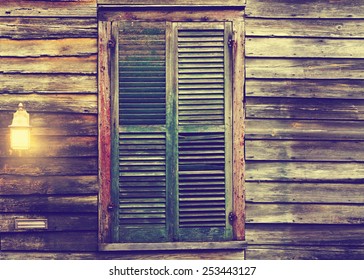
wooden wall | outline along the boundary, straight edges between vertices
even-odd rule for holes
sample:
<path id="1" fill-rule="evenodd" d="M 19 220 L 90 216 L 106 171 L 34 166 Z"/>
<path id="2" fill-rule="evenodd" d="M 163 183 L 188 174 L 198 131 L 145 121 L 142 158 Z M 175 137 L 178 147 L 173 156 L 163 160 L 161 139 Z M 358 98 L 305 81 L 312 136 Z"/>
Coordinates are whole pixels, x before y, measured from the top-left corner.
<path id="1" fill-rule="evenodd" d="M 97 196 L 98 192 L 97 171 L 97 35 L 96 0 L 59 0 L 47 1 L 11 0 L 2 2 L 0 6 L 0 201 L 0 259 L 17 252 L 48 251 L 80 252 L 95 251 L 97 247 Z M 30 122 L 32 128 L 32 148 L 20 157 L 9 150 L 9 135 L 8 126 L 20 101 L 30 113 Z M 47 230 L 20 231 L 14 228 L 15 218 L 46 218 L 49 224 Z"/>
<path id="2" fill-rule="evenodd" d="M 246 144 L 246 184 L 247 214 L 246 237 L 249 244 L 247 259 L 364 259 L 364 93 L 364 2 L 360 0 L 327 1 L 323 0 L 304 1 L 278 0 L 248 0 L 246 10 Z"/>

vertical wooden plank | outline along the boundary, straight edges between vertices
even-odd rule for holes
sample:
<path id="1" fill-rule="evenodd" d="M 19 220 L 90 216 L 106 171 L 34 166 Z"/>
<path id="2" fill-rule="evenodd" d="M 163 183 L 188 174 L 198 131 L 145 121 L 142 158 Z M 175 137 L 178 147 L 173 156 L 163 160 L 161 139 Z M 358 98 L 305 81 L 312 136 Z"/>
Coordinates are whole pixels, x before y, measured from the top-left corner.
<path id="1" fill-rule="evenodd" d="M 242 20 L 235 20 L 233 23 L 234 36 L 233 53 L 233 60 L 234 64 L 233 71 L 233 187 L 233 196 L 234 212 L 236 216 L 233 223 L 234 237 L 237 240 L 245 240 L 245 198 L 244 175 L 245 171 L 244 150 L 244 90 L 245 80 L 244 71 L 244 26 Z"/>
<path id="2" fill-rule="evenodd" d="M 110 40 L 111 30 L 111 22 L 99 22 L 99 36 L 98 45 L 99 49 L 98 64 L 98 88 L 99 92 L 98 99 L 98 128 L 98 132 L 99 170 L 99 183 L 100 187 L 99 194 L 99 242 L 102 243 L 110 242 L 111 238 L 110 234 L 111 218 L 110 214 L 108 210 L 108 206 L 111 202 L 111 161 L 111 142 L 110 127 L 111 123 L 110 114 L 110 64 L 110 54 L 108 48 L 108 41 Z"/>
<path id="3" fill-rule="evenodd" d="M 229 217 L 229 213 L 233 211 L 232 206 L 233 201 L 232 200 L 232 181 L 233 177 L 232 162 L 233 158 L 232 149 L 232 106 L 232 81 L 233 75 L 232 70 L 231 52 L 230 41 L 232 38 L 232 22 L 225 22 L 224 31 L 224 97 L 224 107 L 225 129 L 225 195 L 226 229 L 226 238 L 228 238 L 228 234 L 230 234 L 230 239 L 232 229 L 230 225 Z"/>
<path id="4" fill-rule="evenodd" d="M 171 240 L 175 241 L 174 237 L 179 236 L 178 231 L 179 222 L 178 217 L 178 170 L 178 116 L 177 109 L 178 103 L 178 66 L 177 43 L 177 23 L 167 22 L 166 31 L 166 181 L 168 198 L 167 196 L 167 216 L 168 232 Z"/>

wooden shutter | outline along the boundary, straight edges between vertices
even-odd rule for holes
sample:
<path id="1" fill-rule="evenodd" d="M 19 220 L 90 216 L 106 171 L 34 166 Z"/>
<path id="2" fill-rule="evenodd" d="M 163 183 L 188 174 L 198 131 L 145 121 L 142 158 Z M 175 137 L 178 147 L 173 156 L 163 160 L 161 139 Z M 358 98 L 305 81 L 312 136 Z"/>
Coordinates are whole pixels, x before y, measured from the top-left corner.
<path id="1" fill-rule="evenodd" d="M 119 209 L 117 215 L 119 241 L 126 242 L 159 242 L 167 240 L 167 226 L 166 209 L 167 205 L 166 192 L 166 137 L 165 124 L 166 120 L 165 41 L 165 24 L 142 22 L 121 22 L 117 31 L 118 43 L 118 67 L 119 93 L 118 100 L 119 122 L 118 149 L 119 173 L 117 185 Z"/>
<path id="2" fill-rule="evenodd" d="M 228 40 L 231 39 L 231 23 L 174 23 L 174 45 L 177 49 L 175 57 L 176 67 L 177 98 L 178 154 L 178 185 L 177 195 L 178 215 L 177 230 L 179 240 L 203 240 L 201 241 L 232 239 L 232 230 L 228 220 L 228 215 L 231 210 L 231 188 L 232 172 L 231 159 L 232 155 L 231 120 L 232 116 L 231 93 L 231 82 L 232 72 L 229 44 Z"/>

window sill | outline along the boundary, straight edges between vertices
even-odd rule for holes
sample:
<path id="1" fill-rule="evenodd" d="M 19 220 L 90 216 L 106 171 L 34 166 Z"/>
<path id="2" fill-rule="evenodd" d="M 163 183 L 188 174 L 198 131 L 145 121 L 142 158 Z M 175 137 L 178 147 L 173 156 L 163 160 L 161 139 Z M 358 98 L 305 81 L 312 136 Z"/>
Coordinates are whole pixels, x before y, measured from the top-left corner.
<path id="1" fill-rule="evenodd" d="M 244 241 L 231 241 L 227 242 L 177 242 L 155 243 L 105 243 L 99 244 L 99 251 L 171 251 L 194 250 L 242 250 L 245 248 L 247 243 Z"/>

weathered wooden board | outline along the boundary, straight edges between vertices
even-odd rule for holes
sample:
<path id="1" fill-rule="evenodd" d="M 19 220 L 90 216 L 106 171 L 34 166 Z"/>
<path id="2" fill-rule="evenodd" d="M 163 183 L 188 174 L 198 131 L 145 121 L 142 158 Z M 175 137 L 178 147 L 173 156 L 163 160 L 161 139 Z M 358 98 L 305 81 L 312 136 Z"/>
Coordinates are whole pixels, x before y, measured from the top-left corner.
<path id="1" fill-rule="evenodd" d="M 51 175 L 97 175 L 97 158 L 94 157 L 86 158 L 28 158 L 10 157 L 12 158 L 0 158 L 0 175 L 28 175 L 32 176 Z"/>
<path id="2" fill-rule="evenodd" d="M 214 6 L 243 6 L 246 2 L 246 0 L 196 0 L 141 0 L 98 0 L 98 5 L 138 5 L 146 6 L 150 5 L 159 6 L 209 6 L 207 7 Z"/>
<path id="3" fill-rule="evenodd" d="M 246 158 L 248 161 L 255 160 L 286 161 L 337 161 L 348 162 L 353 161 L 364 162 L 364 141 L 274 141 L 250 140 L 245 142 Z"/>
<path id="4" fill-rule="evenodd" d="M 364 183 L 353 184 L 323 183 L 304 183 L 270 182 L 252 182 L 250 181 L 245 183 L 246 185 L 246 202 L 253 202 L 278 203 L 357 203 L 364 204 L 364 198 L 363 194 L 364 188 Z"/>
<path id="5" fill-rule="evenodd" d="M 364 18 L 364 4 L 362 0 L 350 0 L 332 1 L 329 3 L 325 0 L 315 0 L 311 1 L 301 0 L 294 1 L 290 0 L 249 0 L 246 9 L 246 14 L 248 17 L 271 18 Z"/>
<path id="6" fill-rule="evenodd" d="M 44 94 L 0 94 L 0 102 L 2 110 L 13 111 L 15 112 L 17 108 L 17 104 L 22 103 L 27 107 L 24 108 L 33 112 L 54 113 L 58 112 L 61 113 L 68 113 L 93 114 L 97 113 L 97 96 L 94 94 L 52 94 L 48 95 Z"/>
<path id="7" fill-rule="evenodd" d="M 80 212 L 97 212 L 97 198 L 96 194 L 91 196 L 6 196 L 0 197 L 0 212 L 13 213 L 29 212 L 34 213 L 46 213 L 53 212 L 51 213 L 73 212 L 71 213 Z"/>
<path id="8" fill-rule="evenodd" d="M 104 252 L 82 253 L 59 252 L 55 253 L 39 252 L 0 252 L 0 260 L 27 260 L 25 259 L 34 260 L 153 260 L 195 260 L 244 260 L 244 251 L 232 250 L 216 250 L 214 251 L 183 251 L 179 252 L 173 251 L 153 253 L 137 253 L 130 252 L 126 253 L 114 252 Z"/>
<path id="9" fill-rule="evenodd" d="M 364 60 L 360 59 L 306 59 L 255 59 L 246 59 L 246 74 L 247 78 L 268 78 L 266 79 L 274 78 L 274 79 L 278 78 L 283 79 L 283 78 L 294 79 L 364 79 Z"/>
<path id="10" fill-rule="evenodd" d="M 246 259 L 249 260 L 364 260 L 364 247 L 354 247 L 334 246 L 336 247 L 328 246 L 303 246 L 284 246 L 280 245 L 276 246 L 261 246 L 249 246 L 246 252 Z"/>
<path id="11" fill-rule="evenodd" d="M 55 56 L 87 56 L 92 55 L 97 53 L 97 42 L 95 38 L 67 38 L 65 39 L 56 39 L 44 40 L 40 39 L 36 40 L 22 40 L 0 39 L 0 56 L 23 57 Z"/>
<path id="12" fill-rule="evenodd" d="M 64 136 L 88 136 L 97 135 L 97 118 L 96 114 L 80 114 L 44 113 L 34 113 L 27 107 L 27 103 L 24 104 L 30 114 L 31 135 Z M 12 121 L 14 110 L 10 111 L 0 111 L 0 135 L 5 135 L 9 134 L 9 129 L 8 127 Z M 14 104 L 17 106 L 18 102 Z"/>
<path id="13" fill-rule="evenodd" d="M 285 97 L 289 98 L 293 97 L 316 98 L 331 98 L 354 99 L 364 99 L 363 91 L 364 85 L 364 80 L 292 80 L 250 79 L 246 79 L 246 96 L 267 97 Z"/>
<path id="14" fill-rule="evenodd" d="M 82 75 L 74 74 L 62 75 L 40 74 L 29 74 L 25 75 L 19 74 L 0 74 L 0 83 L 2 86 L 0 90 L 3 93 L 97 93 L 97 83 L 95 75 Z"/>
<path id="15" fill-rule="evenodd" d="M 12 196 L 19 195 L 35 195 L 39 194 L 46 195 L 66 195 L 77 194 L 81 195 L 92 194 L 97 194 L 99 188 L 98 183 L 97 175 L 79 176 L 34 176 L 2 175 L 0 179 L 0 195 L 8 195 Z"/>
<path id="16" fill-rule="evenodd" d="M 60 17 L 52 18 L 29 18 L 7 17 L 5 18 L 0 18 L 0 31 L 1 29 L 0 37 L 14 39 L 31 39 L 76 38 L 97 38 L 97 18 L 58 18 Z"/>
<path id="17" fill-rule="evenodd" d="M 6 0 L 0 7 L 0 16 L 11 17 L 68 17 L 96 17 L 97 13 L 96 0 L 77 0 L 73 1 L 65 0 L 40 1 L 36 0 Z"/>
<path id="18" fill-rule="evenodd" d="M 21 57 L 0 57 L 0 73 L 12 74 L 46 73 L 69 74 L 75 73 L 78 74 L 96 74 L 97 59 L 96 54 L 92 56 L 78 57 L 25 57 L 27 58 Z"/>
<path id="19" fill-rule="evenodd" d="M 246 36 L 262 36 L 269 37 L 267 36 L 284 37 L 310 37 L 333 38 L 364 38 L 364 20 L 338 19 L 294 19 L 296 20 L 288 19 L 271 19 L 251 18 L 247 18 L 246 23 Z M 326 5 L 333 5 L 331 3 Z"/>
<path id="20" fill-rule="evenodd" d="M 288 99 L 280 98 L 247 98 L 246 109 L 246 116 L 249 118 L 283 119 L 292 119 L 333 120 L 364 120 L 364 100 L 353 100 L 331 99 L 300 99 L 292 98 Z"/>
<path id="21" fill-rule="evenodd" d="M 18 214 L 0 214 L 0 232 L 13 232 L 28 231 L 24 230 L 15 229 L 15 219 L 47 219 L 47 224 L 48 228 L 45 230 L 38 230 L 41 231 L 86 231 L 97 230 L 97 214 L 85 214 L 80 214 Z"/>
<path id="22" fill-rule="evenodd" d="M 31 149 L 29 150 L 23 151 L 22 156 L 31 157 L 92 157 L 98 155 L 97 149 L 97 145 L 98 145 L 96 136 L 63 136 L 50 137 L 44 136 L 33 136 L 31 139 Z M 0 157 L 7 157 L 11 156 L 11 151 L 9 150 L 10 144 L 9 137 L 0 137 Z"/>
<path id="23" fill-rule="evenodd" d="M 364 227 L 361 225 L 280 225 L 278 224 L 273 226 L 269 224 L 268 225 L 262 224 L 247 224 L 247 242 L 250 244 L 285 244 L 286 246 L 291 245 L 305 245 L 309 246 L 316 245 L 334 245 L 352 245 L 356 247 L 364 245 Z"/>
<path id="24" fill-rule="evenodd" d="M 316 162 L 257 162 L 251 161 L 246 166 L 246 179 L 254 181 L 293 181 L 330 182 L 335 182 L 339 183 L 348 182 L 362 182 L 364 178 L 364 164 L 360 163 L 356 163 Z"/>
<path id="25" fill-rule="evenodd" d="M 364 47 L 363 49 L 364 39 L 338 39 L 308 38 L 272 38 L 248 37 L 246 41 L 246 53 L 247 57 L 282 57 L 315 58 L 319 57 L 328 58 L 364 58 Z"/>
<path id="26" fill-rule="evenodd" d="M 83 232 L 45 232 L 23 233 L 3 233 L 1 239 L 1 249 L 5 251 L 68 251 L 72 252 L 95 251 L 97 250 L 97 235 L 96 231 L 85 231 Z"/>
<path id="27" fill-rule="evenodd" d="M 268 120 L 246 119 L 246 139 L 292 139 L 299 140 L 297 139 L 324 140 L 360 140 L 364 139 L 364 122 L 358 121 L 337 121 L 315 120 Z"/>
<path id="28" fill-rule="evenodd" d="M 364 224 L 364 207 L 361 205 L 331 205 L 309 204 L 271 204 L 251 203 L 247 203 L 246 206 L 246 223 L 270 223 L 274 224 L 283 223 L 306 224 Z M 282 239 L 282 243 L 286 242 Z"/>

